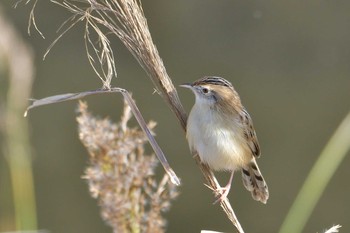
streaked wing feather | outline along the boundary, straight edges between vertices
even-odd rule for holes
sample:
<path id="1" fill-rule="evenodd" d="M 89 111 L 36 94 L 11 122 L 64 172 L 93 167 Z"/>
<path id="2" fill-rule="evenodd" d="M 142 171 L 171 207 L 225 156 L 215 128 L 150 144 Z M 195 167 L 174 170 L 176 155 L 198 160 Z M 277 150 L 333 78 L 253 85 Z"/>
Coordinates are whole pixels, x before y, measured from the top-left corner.
<path id="1" fill-rule="evenodd" d="M 244 128 L 245 132 L 244 132 L 247 139 L 247 141 L 248 145 L 252 152 L 252 153 L 255 157 L 259 157 L 261 154 L 259 143 L 257 137 L 253 124 L 252 120 L 249 114 L 244 107 L 243 110 L 241 113 L 241 118 Z"/>

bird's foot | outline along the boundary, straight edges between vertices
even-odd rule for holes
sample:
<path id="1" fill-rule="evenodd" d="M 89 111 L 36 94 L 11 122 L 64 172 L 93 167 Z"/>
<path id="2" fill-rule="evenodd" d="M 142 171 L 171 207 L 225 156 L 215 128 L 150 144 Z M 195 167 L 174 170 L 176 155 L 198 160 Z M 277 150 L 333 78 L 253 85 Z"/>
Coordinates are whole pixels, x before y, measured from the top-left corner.
<path id="1" fill-rule="evenodd" d="M 217 198 L 217 200 L 213 202 L 213 205 L 218 204 L 216 203 L 224 201 L 227 197 L 229 193 L 231 186 L 231 184 L 229 184 L 224 187 L 220 187 L 216 189 L 213 188 L 206 184 L 205 184 L 208 188 L 212 190 Z"/>

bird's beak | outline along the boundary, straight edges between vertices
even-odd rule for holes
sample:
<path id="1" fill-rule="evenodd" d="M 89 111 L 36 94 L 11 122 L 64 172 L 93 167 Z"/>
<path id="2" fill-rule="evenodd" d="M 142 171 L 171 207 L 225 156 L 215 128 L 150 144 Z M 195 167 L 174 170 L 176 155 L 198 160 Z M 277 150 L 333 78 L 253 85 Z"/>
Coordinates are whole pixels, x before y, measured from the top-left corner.
<path id="1" fill-rule="evenodd" d="M 192 89 L 192 84 L 190 83 L 185 83 L 178 86 L 182 87 Z"/>

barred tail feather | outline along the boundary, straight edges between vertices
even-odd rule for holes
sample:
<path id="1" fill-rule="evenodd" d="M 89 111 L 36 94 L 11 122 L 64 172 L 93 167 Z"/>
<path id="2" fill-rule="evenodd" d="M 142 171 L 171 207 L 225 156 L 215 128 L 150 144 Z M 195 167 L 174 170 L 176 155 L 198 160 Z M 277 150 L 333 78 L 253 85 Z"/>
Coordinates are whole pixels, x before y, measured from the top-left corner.
<path id="1" fill-rule="evenodd" d="M 251 163 L 248 165 L 242 168 L 242 175 L 243 183 L 246 189 L 251 192 L 252 196 L 254 200 L 259 201 L 265 204 L 266 204 L 267 201 L 269 197 L 269 193 L 267 185 L 263 177 L 255 160 L 254 158 Z"/>

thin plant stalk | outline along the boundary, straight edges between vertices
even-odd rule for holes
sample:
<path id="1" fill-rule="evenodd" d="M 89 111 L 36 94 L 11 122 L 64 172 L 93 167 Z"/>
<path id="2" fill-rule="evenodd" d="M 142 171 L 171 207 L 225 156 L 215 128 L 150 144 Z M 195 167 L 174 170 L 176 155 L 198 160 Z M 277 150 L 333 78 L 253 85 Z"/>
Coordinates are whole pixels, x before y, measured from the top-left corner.
<path id="1" fill-rule="evenodd" d="M 6 107 L 4 113 L 4 141 L 3 150 L 8 163 L 10 178 L 12 186 L 12 190 L 14 210 L 14 216 L 8 216 L 8 219 L 14 218 L 14 226 L 15 230 L 37 230 L 37 225 L 36 208 L 33 173 L 32 171 L 31 150 L 29 140 L 28 125 L 26 120 L 22 116 L 23 111 L 26 107 L 29 96 L 31 91 L 33 79 L 33 61 L 34 59 L 31 51 L 20 38 L 21 37 L 0 13 L 0 27 L 2 31 L 0 38 L 0 57 L 4 57 L 7 61 L 9 74 L 9 82 L 6 100 Z M 0 220 L 1 225 L 13 225 L 5 223 Z"/>
<path id="2" fill-rule="evenodd" d="M 349 112 L 328 142 L 311 170 L 301 189 L 298 194 L 281 227 L 278 233 L 298 233 L 302 231 L 327 185 L 341 163 L 350 149 L 350 114 Z"/>
<path id="3" fill-rule="evenodd" d="M 92 95 L 106 93 L 121 93 L 129 106 L 141 128 L 144 132 L 148 138 L 149 142 L 167 174 L 168 174 L 170 179 L 172 183 L 176 185 L 180 185 L 180 180 L 172 169 L 167 161 L 165 156 L 152 134 L 148 128 L 146 123 L 142 115 L 137 106 L 132 98 L 130 93 L 126 90 L 121 88 L 111 88 L 105 90 L 101 89 L 76 93 L 70 93 L 57 95 L 48 97 L 43 99 L 33 100 L 33 102 L 27 109 L 24 114 L 26 117 L 30 109 L 44 105 L 67 101 L 80 99 L 87 96 Z"/>

